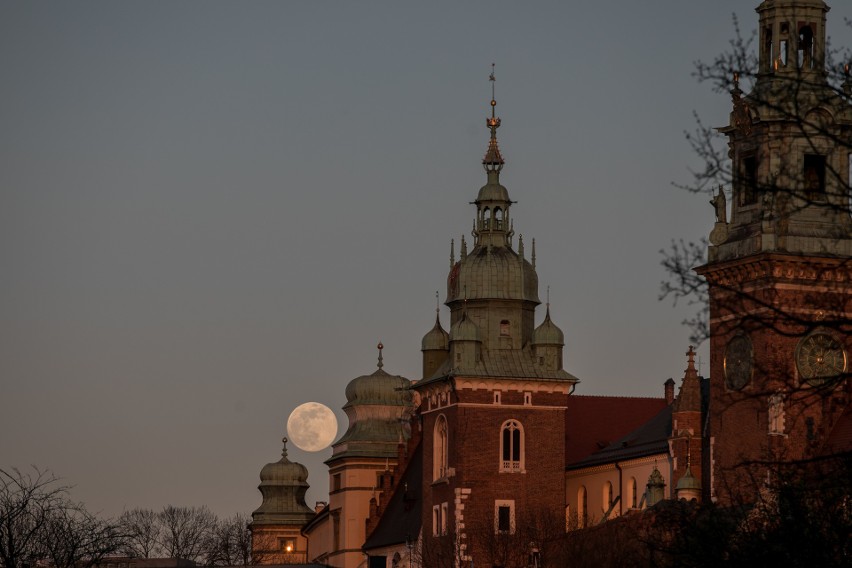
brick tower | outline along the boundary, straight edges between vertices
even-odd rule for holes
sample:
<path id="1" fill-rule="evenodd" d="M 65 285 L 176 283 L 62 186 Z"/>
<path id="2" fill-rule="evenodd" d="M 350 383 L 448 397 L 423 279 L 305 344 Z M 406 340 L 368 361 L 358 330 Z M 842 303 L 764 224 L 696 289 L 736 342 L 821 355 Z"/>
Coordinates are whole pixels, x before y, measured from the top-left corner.
<path id="1" fill-rule="evenodd" d="M 538 329 L 533 323 L 539 301 L 534 249 L 530 260 L 526 260 L 521 236 L 514 250 L 509 193 L 499 180 L 504 163 L 495 135 L 501 122 L 495 113 L 496 102 L 492 96 L 492 115 L 486 119 L 491 136 L 483 164 L 488 178 L 474 202 L 476 210 L 471 251 L 462 239 L 458 261 L 452 254 L 446 302 L 452 314 L 448 338 L 438 324 L 423 341 L 424 377 L 412 386 L 419 395 L 423 443 L 423 566 L 516 565 L 509 555 L 526 556 L 535 537 L 530 529 L 536 524 L 549 520 L 564 530 L 565 415 L 567 399 L 577 379 L 562 369 L 563 334 L 547 314 Z"/>
<path id="2" fill-rule="evenodd" d="M 716 224 L 711 233 L 707 264 L 697 270 L 708 279 L 710 295 L 710 345 L 711 369 L 710 430 L 711 496 L 725 503 L 752 499 L 757 488 L 772 477 L 774 465 L 804 460 L 817 455 L 837 420 L 848 407 L 848 354 L 852 346 L 849 323 L 852 318 L 852 223 L 849 212 L 849 154 L 852 147 L 852 114 L 849 102 L 850 82 L 841 89 L 832 88 L 825 69 L 826 5 L 822 0 L 766 0 L 758 6 L 760 38 L 759 64 L 752 91 L 744 97 L 735 74 L 732 91 L 733 105 L 729 126 L 718 129 L 728 137 L 732 167 L 731 210 L 728 222 L 724 190 L 715 198 Z"/>

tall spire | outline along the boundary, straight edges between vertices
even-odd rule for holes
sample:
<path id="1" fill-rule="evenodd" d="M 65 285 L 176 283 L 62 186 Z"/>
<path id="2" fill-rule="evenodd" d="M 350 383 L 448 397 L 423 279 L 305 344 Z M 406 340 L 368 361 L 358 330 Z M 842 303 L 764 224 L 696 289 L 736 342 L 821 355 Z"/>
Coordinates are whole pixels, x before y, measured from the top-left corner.
<path id="1" fill-rule="evenodd" d="M 496 132 L 501 123 L 501 119 L 496 116 L 496 109 L 495 86 L 496 81 L 494 69 L 494 63 L 492 63 L 492 71 L 489 77 L 492 85 L 492 98 L 490 103 L 492 111 L 491 117 L 487 118 L 486 121 L 491 133 L 488 148 L 482 162 L 485 169 L 489 172 L 499 172 L 505 163 L 498 146 Z"/>

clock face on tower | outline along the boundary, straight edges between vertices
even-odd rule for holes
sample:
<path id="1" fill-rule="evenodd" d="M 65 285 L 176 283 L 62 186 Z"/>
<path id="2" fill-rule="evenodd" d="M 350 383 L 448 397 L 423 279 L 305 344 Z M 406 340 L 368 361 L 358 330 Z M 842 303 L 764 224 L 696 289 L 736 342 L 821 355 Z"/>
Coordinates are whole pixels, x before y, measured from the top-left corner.
<path id="1" fill-rule="evenodd" d="M 840 375 L 846 371 L 847 363 L 847 355 L 840 343 L 830 334 L 823 332 L 816 332 L 803 339 L 799 344 L 796 351 L 796 363 L 800 377 L 807 383 L 815 386 L 823 384 L 827 381 Z"/>
<path id="2" fill-rule="evenodd" d="M 726 348 L 724 362 L 724 369 L 726 382 L 726 386 L 732 390 L 739 390 L 746 386 L 751 380 L 753 369 L 753 351 L 751 341 L 747 335 L 741 334 L 732 338 L 729 342 Z"/>

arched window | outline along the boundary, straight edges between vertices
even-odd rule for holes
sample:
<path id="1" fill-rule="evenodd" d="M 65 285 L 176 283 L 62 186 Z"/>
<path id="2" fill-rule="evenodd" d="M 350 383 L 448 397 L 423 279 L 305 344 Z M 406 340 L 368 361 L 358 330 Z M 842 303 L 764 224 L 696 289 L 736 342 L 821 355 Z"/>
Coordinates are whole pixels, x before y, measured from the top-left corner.
<path id="1" fill-rule="evenodd" d="M 603 484 L 602 501 L 604 509 L 608 512 L 612 506 L 613 496 L 612 483 L 608 481 Z"/>
<path id="2" fill-rule="evenodd" d="M 578 491 L 577 508 L 577 522 L 578 528 L 585 528 L 587 521 L 587 492 L 585 487 L 581 486 Z"/>
<path id="3" fill-rule="evenodd" d="M 516 472 L 521 472 L 524 468 L 524 438 L 522 425 L 518 421 L 510 420 L 503 424 L 501 431 L 501 471 Z"/>
<path id="4" fill-rule="evenodd" d="M 448 473 L 448 429 L 446 419 L 444 415 L 439 415 L 435 423 L 433 439 L 433 479 L 437 480 L 446 478 Z"/>
<path id="5" fill-rule="evenodd" d="M 495 224 L 494 228 L 498 230 L 503 230 L 503 212 L 501 208 L 497 207 L 494 210 Z"/>
<path id="6" fill-rule="evenodd" d="M 487 206 L 483 211 L 483 229 L 488 230 L 491 228 L 491 211 Z"/>

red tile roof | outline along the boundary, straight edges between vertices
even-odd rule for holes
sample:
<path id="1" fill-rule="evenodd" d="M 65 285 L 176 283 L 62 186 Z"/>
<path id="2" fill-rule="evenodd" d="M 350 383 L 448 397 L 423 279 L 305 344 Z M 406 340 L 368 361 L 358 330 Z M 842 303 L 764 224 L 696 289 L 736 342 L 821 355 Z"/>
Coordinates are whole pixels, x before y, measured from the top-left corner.
<path id="1" fill-rule="evenodd" d="M 668 405 L 664 398 L 617 397 L 572 395 L 568 400 L 566 418 L 566 466 L 582 459 L 623 437 L 648 421 Z"/>

